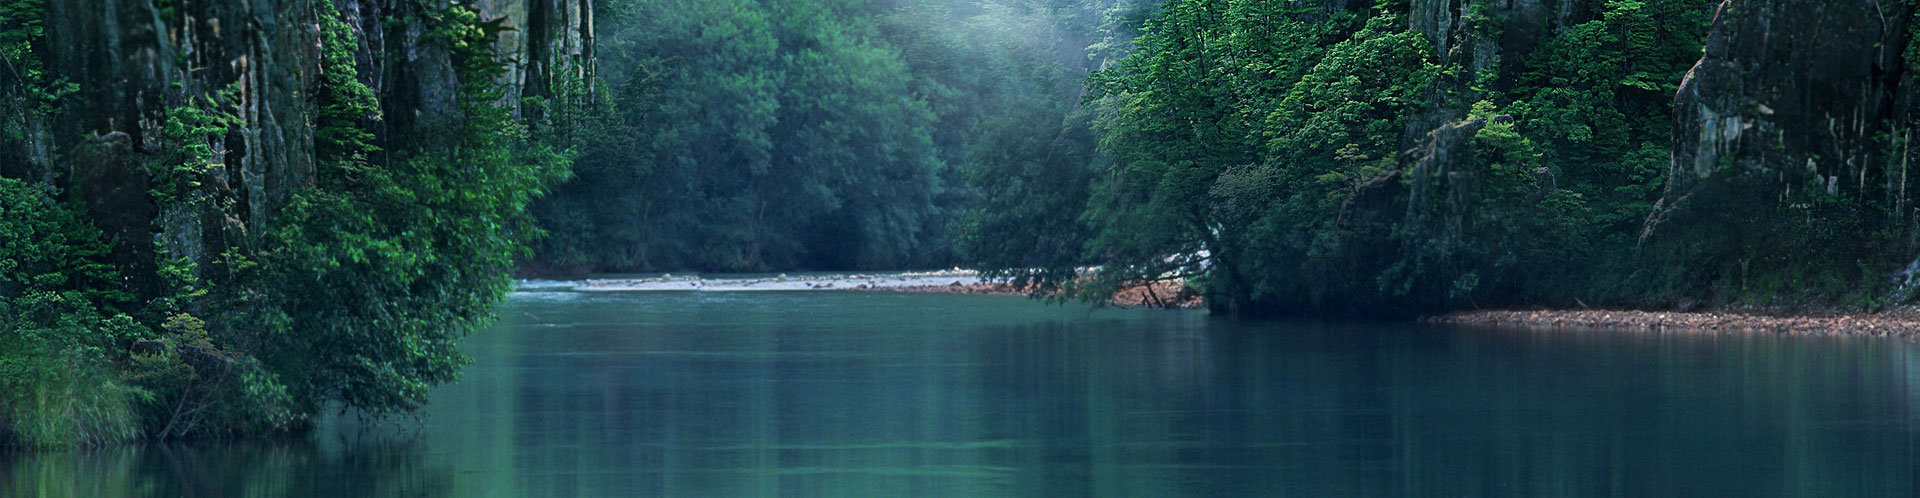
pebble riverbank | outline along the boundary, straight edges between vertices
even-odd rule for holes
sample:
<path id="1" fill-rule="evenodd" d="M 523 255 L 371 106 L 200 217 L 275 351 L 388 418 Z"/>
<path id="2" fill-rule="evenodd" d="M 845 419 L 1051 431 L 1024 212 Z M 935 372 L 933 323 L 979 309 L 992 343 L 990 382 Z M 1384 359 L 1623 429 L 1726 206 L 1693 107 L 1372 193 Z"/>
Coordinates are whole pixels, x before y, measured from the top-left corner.
<path id="1" fill-rule="evenodd" d="M 1843 335 L 1920 337 L 1920 310 L 1906 309 L 1872 314 L 1840 314 L 1793 316 L 1779 316 L 1730 312 L 1661 312 L 1584 310 L 1562 311 L 1480 311 L 1460 312 L 1426 318 L 1425 322 L 1451 325 L 1506 326 L 1541 328 L 1602 329 L 1686 332 L 1751 332 L 1796 335 Z"/>

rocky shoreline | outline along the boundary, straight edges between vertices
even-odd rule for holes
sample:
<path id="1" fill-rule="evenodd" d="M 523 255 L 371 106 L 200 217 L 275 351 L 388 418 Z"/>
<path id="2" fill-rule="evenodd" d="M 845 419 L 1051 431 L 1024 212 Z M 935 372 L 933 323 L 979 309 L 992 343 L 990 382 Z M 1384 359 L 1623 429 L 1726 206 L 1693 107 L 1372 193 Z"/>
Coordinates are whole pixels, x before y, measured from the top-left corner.
<path id="1" fill-rule="evenodd" d="M 1500 311 L 1469 311 L 1429 317 L 1422 321 L 1435 324 L 1566 329 L 1632 330 L 1668 332 L 1740 332 L 1794 335 L 1850 335 L 1892 337 L 1920 337 L 1920 309 L 1902 309 L 1872 314 L 1823 313 L 1792 315 L 1777 315 L 1737 312 L 1665 312 L 1586 310 Z"/>
<path id="2" fill-rule="evenodd" d="M 1107 300 L 1108 305 L 1126 308 L 1153 308 L 1190 310 L 1205 309 L 1204 299 L 1197 290 L 1177 281 L 1166 281 L 1123 289 Z M 955 282 L 948 285 L 916 286 L 876 286 L 862 290 L 962 294 L 1009 295 L 1036 295 L 1030 287 L 1018 287 L 1006 282 L 991 282 L 983 281 L 972 283 Z"/>

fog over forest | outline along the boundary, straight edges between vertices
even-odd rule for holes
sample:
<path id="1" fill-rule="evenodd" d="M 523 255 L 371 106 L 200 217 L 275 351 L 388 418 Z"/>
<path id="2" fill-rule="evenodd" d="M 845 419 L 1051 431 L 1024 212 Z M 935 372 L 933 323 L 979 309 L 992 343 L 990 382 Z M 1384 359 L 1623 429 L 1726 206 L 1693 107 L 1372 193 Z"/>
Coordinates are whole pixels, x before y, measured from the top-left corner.
<path id="1" fill-rule="evenodd" d="M 600 106 L 555 121 L 578 120 L 580 151 L 572 180 L 534 208 L 551 237 L 539 243 L 529 269 L 547 272 L 845 270 L 951 267 L 962 263 L 964 250 L 996 251 L 1009 240 L 967 242 L 967 227 L 1005 223 L 1011 214 L 991 208 L 1011 189 L 1049 188 L 1033 181 L 1083 184 L 1095 161 L 1090 117 L 1081 104 L 1087 74 L 1122 57 L 1130 35 L 1151 9 L 1132 1 L 995 0 L 772 1 L 616 0 L 601 4 L 598 66 Z"/>

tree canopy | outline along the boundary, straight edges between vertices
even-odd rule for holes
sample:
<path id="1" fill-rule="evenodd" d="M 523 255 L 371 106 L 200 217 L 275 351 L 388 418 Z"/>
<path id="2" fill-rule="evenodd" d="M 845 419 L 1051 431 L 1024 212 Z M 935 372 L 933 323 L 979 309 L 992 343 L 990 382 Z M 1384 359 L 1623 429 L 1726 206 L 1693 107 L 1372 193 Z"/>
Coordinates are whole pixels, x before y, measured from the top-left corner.
<path id="1" fill-rule="evenodd" d="M 579 144 L 578 180 L 561 187 L 537 208 L 545 228 L 556 235 L 539 246 L 530 268 L 557 272 L 691 270 L 875 269 L 950 266 L 964 259 L 955 249 L 964 223 L 1006 223 L 1001 214 L 975 209 L 980 202 L 1010 202 L 1041 194 L 1008 184 L 986 193 L 969 180 L 985 183 L 1005 173 L 1048 176 L 1043 181 L 1085 183 L 1050 177 L 1084 175 L 1093 139 L 1077 102 L 1086 73 L 1099 62 L 1088 48 L 1126 12 L 1118 2 L 900 0 L 896 1 L 622 0 L 603 4 L 602 76 L 607 102 L 587 119 L 601 125 Z M 987 243 L 959 242 L 961 249 L 985 255 L 1007 239 Z M 1079 210 L 1070 205 L 1047 211 L 1050 217 Z M 1007 163 L 1017 156 L 1038 166 Z"/>

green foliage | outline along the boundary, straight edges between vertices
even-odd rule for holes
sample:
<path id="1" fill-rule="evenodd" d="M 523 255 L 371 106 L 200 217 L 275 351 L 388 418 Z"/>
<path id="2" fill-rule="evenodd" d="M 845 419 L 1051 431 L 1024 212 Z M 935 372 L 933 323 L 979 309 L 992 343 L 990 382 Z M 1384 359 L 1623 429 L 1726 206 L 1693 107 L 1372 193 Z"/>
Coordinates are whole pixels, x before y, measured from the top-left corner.
<path id="1" fill-rule="evenodd" d="M 162 157 L 149 167 L 151 187 L 150 192 L 160 204 L 191 200 L 196 191 L 200 190 L 204 177 L 219 164 L 212 144 L 225 139 L 228 132 L 240 123 L 238 118 L 224 109 L 224 102 L 233 101 L 237 87 L 230 87 L 217 93 L 210 99 L 168 109 L 162 131 L 165 142 Z"/>
<path id="2" fill-rule="evenodd" d="M 359 41 L 341 15 L 333 0 L 319 0 L 316 4 L 321 30 L 321 68 L 316 121 L 314 135 L 316 161 L 335 165 L 362 164 L 369 159 L 367 155 L 378 150 L 373 144 L 376 137 L 362 123 L 378 115 L 379 107 L 373 90 L 359 80 L 355 53 L 359 48 Z"/>
<path id="3" fill-rule="evenodd" d="M 1334 291 L 1313 286 L 1339 282 L 1301 281 L 1290 276 L 1324 270 L 1348 253 L 1340 242 L 1354 228 L 1337 224 L 1332 214 L 1364 184 L 1393 168 L 1407 116 L 1420 107 L 1424 93 L 1440 74 L 1424 38 L 1405 29 L 1398 17 L 1382 15 L 1362 20 L 1343 13 L 1329 17 L 1310 10 L 1290 10 L 1255 2 L 1189 1 L 1170 3 L 1137 40 L 1137 51 L 1117 66 L 1095 75 L 1089 82 L 1101 95 L 1103 146 L 1115 161 L 1086 215 L 1102 228 L 1089 251 L 1106 265 L 1092 291 L 1099 292 L 1130 282 L 1206 275 L 1217 306 L 1235 308 L 1287 295 L 1325 295 Z"/>
<path id="4" fill-rule="evenodd" d="M 109 251 L 98 230 L 91 226 L 76 207 L 56 204 L 54 189 L 0 178 L 0 443 L 30 446 L 95 445 L 168 432 L 154 430 L 152 419 L 164 412 L 151 407 L 177 396 L 169 386 L 152 382 L 151 368 L 191 368 L 181 361 L 130 362 L 127 352 L 134 344 L 168 343 L 156 352 L 175 356 L 179 333 L 171 323 L 157 332 L 122 311 L 138 316 L 187 308 L 207 294 L 192 265 L 158 256 L 161 280 L 176 292 L 136 305 L 117 269 L 104 262 Z M 230 88 L 168 111 L 161 129 L 162 152 L 150 165 L 154 195 L 162 204 L 204 200 L 199 183 L 216 164 L 214 144 L 237 122 L 221 108 L 237 90 Z M 54 103 L 78 87 L 45 73 L 41 60 L 45 33 L 38 2 L 13 1 L 0 5 L 0 53 L 4 53 L 9 77 L 5 90 L 27 97 L 31 117 L 50 117 L 57 111 Z M 213 344 L 205 342 L 191 345 L 194 351 L 219 351 Z M 225 363 L 202 363 L 201 368 L 222 368 Z"/>
<path id="5" fill-rule="evenodd" d="M 61 110 L 61 100 L 79 90 L 78 85 L 47 70 L 44 60 L 50 49 L 46 40 L 45 0 L 0 0 L 0 120 L 8 123 L 0 128 L 0 175 L 19 176 L 45 176 L 53 169 L 46 133 Z"/>
<path id="6" fill-rule="evenodd" d="M 246 393 L 293 400 L 294 414 L 308 413 L 330 400 L 380 415 L 418 408 L 431 386 L 453 380 L 467 360 L 457 349 L 459 339 L 483 325 L 512 284 L 507 272 L 528 241 L 540 234 L 525 211 L 546 185 L 565 175 L 569 155 L 535 139 L 504 104 L 499 79 L 505 68 L 491 48 L 502 26 L 499 20 L 483 20 L 468 6 L 428 11 L 417 19 L 428 27 L 428 39 L 449 53 L 461 85 L 457 97 L 466 125 L 438 142 L 391 149 L 377 158 L 360 125 L 378 118 L 350 59 L 329 57 L 319 92 L 323 97 L 321 129 L 330 129 L 320 147 L 319 188 L 298 193 L 279 216 L 261 258 L 262 307 L 249 314 L 263 369 L 240 373 Z M 323 26 L 326 53 L 340 53 L 357 44 L 348 30 Z"/>
<path id="7" fill-rule="evenodd" d="M 970 17 L 937 4 L 903 9 L 883 21 L 890 29 L 915 34 L 907 45 L 907 58 L 938 98 L 930 99 L 943 124 L 936 138 L 943 150 L 963 152 L 965 156 L 948 159 L 958 164 L 968 190 L 947 199 L 953 205 L 970 205 L 957 221 L 957 250 L 988 276 L 1011 278 L 1017 285 L 1038 284 L 1037 291 L 1072 284 L 1081 267 L 1091 264 L 1085 248 L 1096 232 L 1082 215 L 1091 199 L 1092 186 L 1105 158 L 1098 152 L 1093 113 L 1078 105 L 1085 91 L 1082 76 L 1126 52 L 1117 41 L 1132 34 L 1141 6 L 1134 2 L 1054 2 L 1008 2 L 985 5 Z"/>
<path id="8" fill-rule="evenodd" d="M 278 376 L 267 370 L 257 357 L 234 346 L 251 342 L 244 333 L 259 325 L 245 322 L 235 310 L 247 309 L 252 304 L 240 287 L 256 282 L 250 278 L 257 265 L 231 251 L 216 260 L 231 277 L 224 285 L 216 286 L 204 279 L 197 263 L 160 254 L 157 269 L 165 293 L 149 301 L 145 313 L 157 315 L 155 333 L 134 343 L 117 362 L 125 362 L 127 380 L 146 394 L 140 408 L 143 435 L 157 439 L 266 434 L 287 431 L 305 422 L 306 412 L 299 412 Z M 203 310 L 204 315 L 232 323 L 209 323 L 190 310 Z M 216 338 L 215 329 L 225 333 Z"/>
<path id="9" fill-rule="evenodd" d="M 1550 299 L 1563 289 L 1590 253 L 1591 216 L 1580 193 L 1558 189 L 1551 169 L 1542 166 L 1540 149 L 1517 131 L 1513 123 L 1496 122 L 1501 109 L 1484 100 L 1473 107 L 1467 122 L 1481 124 L 1471 140 L 1472 168 L 1464 171 L 1415 171 L 1446 176 L 1429 180 L 1445 186 L 1448 198 L 1429 198 L 1428 204 L 1411 207 L 1428 213 L 1428 217 L 1401 225 L 1399 235 L 1407 253 L 1379 276 L 1385 294 L 1391 299 L 1427 309 L 1446 307 L 1459 302 L 1497 304 L 1523 295 L 1528 299 Z"/>
<path id="10" fill-rule="evenodd" d="M 1323 34 L 1341 30 L 1349 19 L 1309 21 L 1303 12 L 1250 3 L 1218 1 L 1170 2 L 1144 26 L 1133 53 L 1111 68 L 1096 73 L 1088 80 L 1095 98 L 1102 148 L 1113 160 L 1095 188 L 1086 215 L 1099 230 L 1087 248 L 1089 258 L 1107 262 L 1092 296 L 1131 281 L 1194 276 L 1220 265 L 1222 236 L 1238 229 L 1219 226 L 1212 200 L 1215 185 L 1225 179 L 1225 191 L 1247 195 L 1274 191 L 1273 186 L 1250 175 L 1277 171 L 1261 164 L 1263 122 L 1317 60 Z M 1240 214 L 1266 199 L 1246 199 L 1224 203 Z M 1218 280 L 1237 283 L 1237 276 Z M 1233 221 L 1250 223 L 1243 215 Z"/>
<path id="11" fill-rule="evenodd" d="M 1670 159 L 1674 93 L 1686 71 L 1697 61 L 1714 2 L 1703 0 L 1648 2 L 1633 0 L 1609 0 L 1596 7 L 1600 18 L 1571 26 L 1539 47 L 1527 62 L 1508 108 L 1524 135 L 1542 146 L 1543 165 L 1555 172 L 1563 196 L 1579 196 L 1586 227 L 1579 246 L 1566 248 L 1564 258 L 1587 262 L 1582 274 L 1598 276 L 1566 284 L 1593 300 L 1613 300 L 1625 275 L 1644 263 L 1636 253 L 1641 226 L 1660 195 Z"/>
<path id="12" fill-rule="evenodd" d="M 529 269 L 567 271 L 863 269 L 953 265 L 960 224 L 974 202 L 991 202 L 968 181 L 990 176 L 973 170 L 1025 167 L 982 163 L 975 158 L 1025 157 L 1065 172 L 1089 169 L 1091 136 L 1085 118 L 1070 119 L 1085 71 L 1101 62 L 1087 56 L 1102 23 L 1121 23 L 1132 2 L 890 0 L 886 1 L 628 0 L 600 4 L 618 20 L 602 23 L 599 51 L 606 91 L 579 143 L 578 178 L 539 206 L 543 227 L 562 236 L 543 242 Z M 985 137 L 1018 132 L 1043 134 L 1014 141 Z M 1037 200 L 1042 191 L 998 192 Z M 1055 213 L 1070 217 L 1080 207 L 1068 205 Z M 1054 178 L 1081 183 L 1082 172 Z M 1050 149 L 1074 154 L 1047 160 Z"/>
<path id="13" fill-rule="evenodd" d="M 1334 214 L 1371 182 L 1390 171 L 1409 115 L 1424 106 L 1421 98 L 1440 76 L 1441 68 L 1431 60 L 1430 47 L 1423 36 L 1400 27 L 1404 23 L 1394 16 L 1375 16 L 1348 37 L 1323 50 L 1324 56 L 1307 69 L 1266 120 L 1269 180 L 1275 183 L 1275 200 L 1237 194 L 1226 198 L 1239 210 L 1277 202 L 1279 209 L 1224 216 L 1219 245 L 1223 250 L 1222 270 L 1233 277 L 1219 280 L 1217 292 L 1247 297 L 1245 306 L 1264 301 L 1291 302 L 1285 306 L 1363 306 L 1375 301 L 1366 268 L 1351 268 L 1354 253 L 1385 243 L 1382 227 L 1342 225 Z M 1289 276 L 1316 271 L 1340 275 L 1337 282 L 1295 279 Z"/>
<path id="14" fill-rule="evenodd" d="M 54 203 L 51 191 L 34 187 L 17 180 L 0 178 L 0 296 L 18 296 L 37 291 L 70 294 L 75 299 L 98 306 L 115 306 L 133 298 L 123 289 L 117 270 L 101 261 L 108 251 L 99 230 L 95 228 L 73 207 Z"/>
<path id="15" fill-rule="evenodd" d="M 55 203 L 55 190 L 0 178 L 0 444 L 45 445 L 106 442 L 143 435 L 161 439 L 272 433 L 303 427 L 320 407 L 331 402 L 381 415 L 418 408 L 430 386 L 453 380 L 466 360 L 456 348 L 459 339 L 483 325 L 512 284 L 507 272 L 540 232 L 526 210 L 546 186 L 564 177 L 572 154 L 564 149 L 584 143 L 548 121 L 540 136 L 516 117 L 502 82 L 507 66 L 494 51 L 505 21 L 483 18 L 470 6 L 437 7 L 421 2 L 400 5 L 392 29 L 425 33 L 423 50 L 443 50 L 459 85 L 453 90 L 459 126 L 427 143 L 383 142 L 379 99 L 356 67 L 364 46 L 332 0 L 322 0 L 312 5 L 319 18 L 320 70 L 313 81 L 315 186 L 296 192 L 263 232 L 194 255 L 134 254 L 154 261 L 137 302 L 116 269 L 104 263 L 109 249 L 77 209 Z M 231 193 L 203 186 L 222 161 L 220 146 L 241 123 L 234 109 L 241 88 L 236 84 L 209 93 L 176 83 L 183 95 L 149 140 L 160 145 L 147 164 L 152 194 L 163 211 L 192 214 L 233 209 Z M 43 41 L 37 1 L 9 0 L 1 4 L 0 48 L 8 71 L 38 71 Z M 6 73 L 7 105 L 18 108 L 18 88 L 57 80 Z"/>
<path id="16" fill-rule="evenodd" d="M 1081 217 L 1037 217 L 1019 207 L 987 202 L 978 219 L 1029 219 L 1000 225 L 1062 227 L 1047 234 L 1073 234 L 1077 222 L 1093 234 L 1075 257 L 989 260 L 998 274 L 1019 275 L 1010 267 L 1049 268 L 1100 265 L 1099 277 L 1079 287 L 1097 299 L 1112 289 L 1146 280 L 1202 277 L 1215 310 L 1241 314 L 1410 312 L 1506 302 L 1567 303 L 1619 290 L 1617 278 L 1632 271 L 1634 241 L 1664 177 L 1673 93 L 1683 73 L 1698 57 L 1711 1 L 1610 0 L 1594 7 L 1592 18 L 1563 28 L 1525 57 L 1524 72 L 1492 67 L 1475 73 L 1435 58 L 1432 41 L 1406 27 L 1406 2 L 1380 2 L 1366 13 L 1279 2 L 1217 0 L 1176 0 L 1147 20 L 1130 56 L 1088 78 L 1102 151 L 1111 159 L 1089 191 L 1062 186 L 1054 202 L 1087 203 Z M 1500 2 L 1475 1 L 1463 4 L 1463 42 L 1500 39 L 1508 28 Z M 1019 169 L 988 176 L 982 185 L 1020 185 Z M 1464 111 L 1465 119 L 1430 136 L 1437 117 Z M 1486 99 L 1469 110 L 1428 108 L 1462 98 Z M 1012 234 L 1022 243 L 1050 239 L 997 226 L 982 232 Z M 1067 287 L 1077 274 L 1053 270 L 1042 280 Z M 1430 141 L 1442 148 L 1428 163 L 1415 151 Z"/>
<path id="17" fill-rule="evenodd" d="M 53 116 L 58 110 L 56 103 L 66 96 L 78 91 L 78 83 L 48 73 L 41 56 L 46 49 L 45 0 L 0 0 L 0 63 L 0 77 L 0 97 L 22 97 L 27 111 L 42 116 Z"/>
<path id="18" fill-rule="evenodd" d="M 294 412 L 294 401 L 279 380 L 255 357 L 223 348 L 207 329 L 208 324 L 196 316 L 177 312 L 166 318 L 156 338 L 136 344 L 127 362 L 131 378 L 148 396 L 141 412 L 144 416 L 142 433 L 152 438 L 170 439 L 194 436 L 263 434 L 283 431 L 302 421 L 305 414 Z"/>
<path id="19" fill-rule="evenodd" d="M 1082 254 L 1092 231 L 1080 218 L 1091 191 L 1094 153 L 1092 132 L 1087 113 L 1075 113 L 1057 123 L 1009 117 L 994 121 L 968 164 L 968 183 L 981 191 L 981 198 L 965 217 L 957 248 L 989 277 L 1007 277 L 1020 287 L 1032 282 L 1044 285 L 1070 282 L 1086 262 Z M 1030 115 L 1048 115 L 1041 110 Z"/>
<path id="20" fill-rule="evenodd" d="M 651 138 L 644 134 L 648 117 L 646 111 L 660 95 L 651 81 L 653 73 L 638 69 L 618 91 L 603 82 L 584 82 L 572 77 L 556 81 L 552 107 L 544 107 L 532 131 L 545 143 L 562 144 L 577 152 L 571 171 L 573 179 L 554 185 L 552 195 L 535 202 L 531 208 L 543 231 L 555 235 L 533 242 L 533 263 L 543 271 L 584 272 L 599 268 L 647 268 L 650 244 L 640 222 L 662 211 L 655 200 L 645 195 L 652 166 Z"/>
<path id="21" fill-rule="evenodd" d="M 76 443 L 98 444 L 131 438 L 137 428 L 133 405 L 144 393 L 123 384 L 109 362 L 111 352 L 145 333 L 131 317 L 113 311 L 127 300 L 116 271 L 99 260 L 108 251 L 99 234 L 77 211 L 51 201 L 50 193 L 13 179 L 0 178 L 0 445 L 37 446 Z"/>

